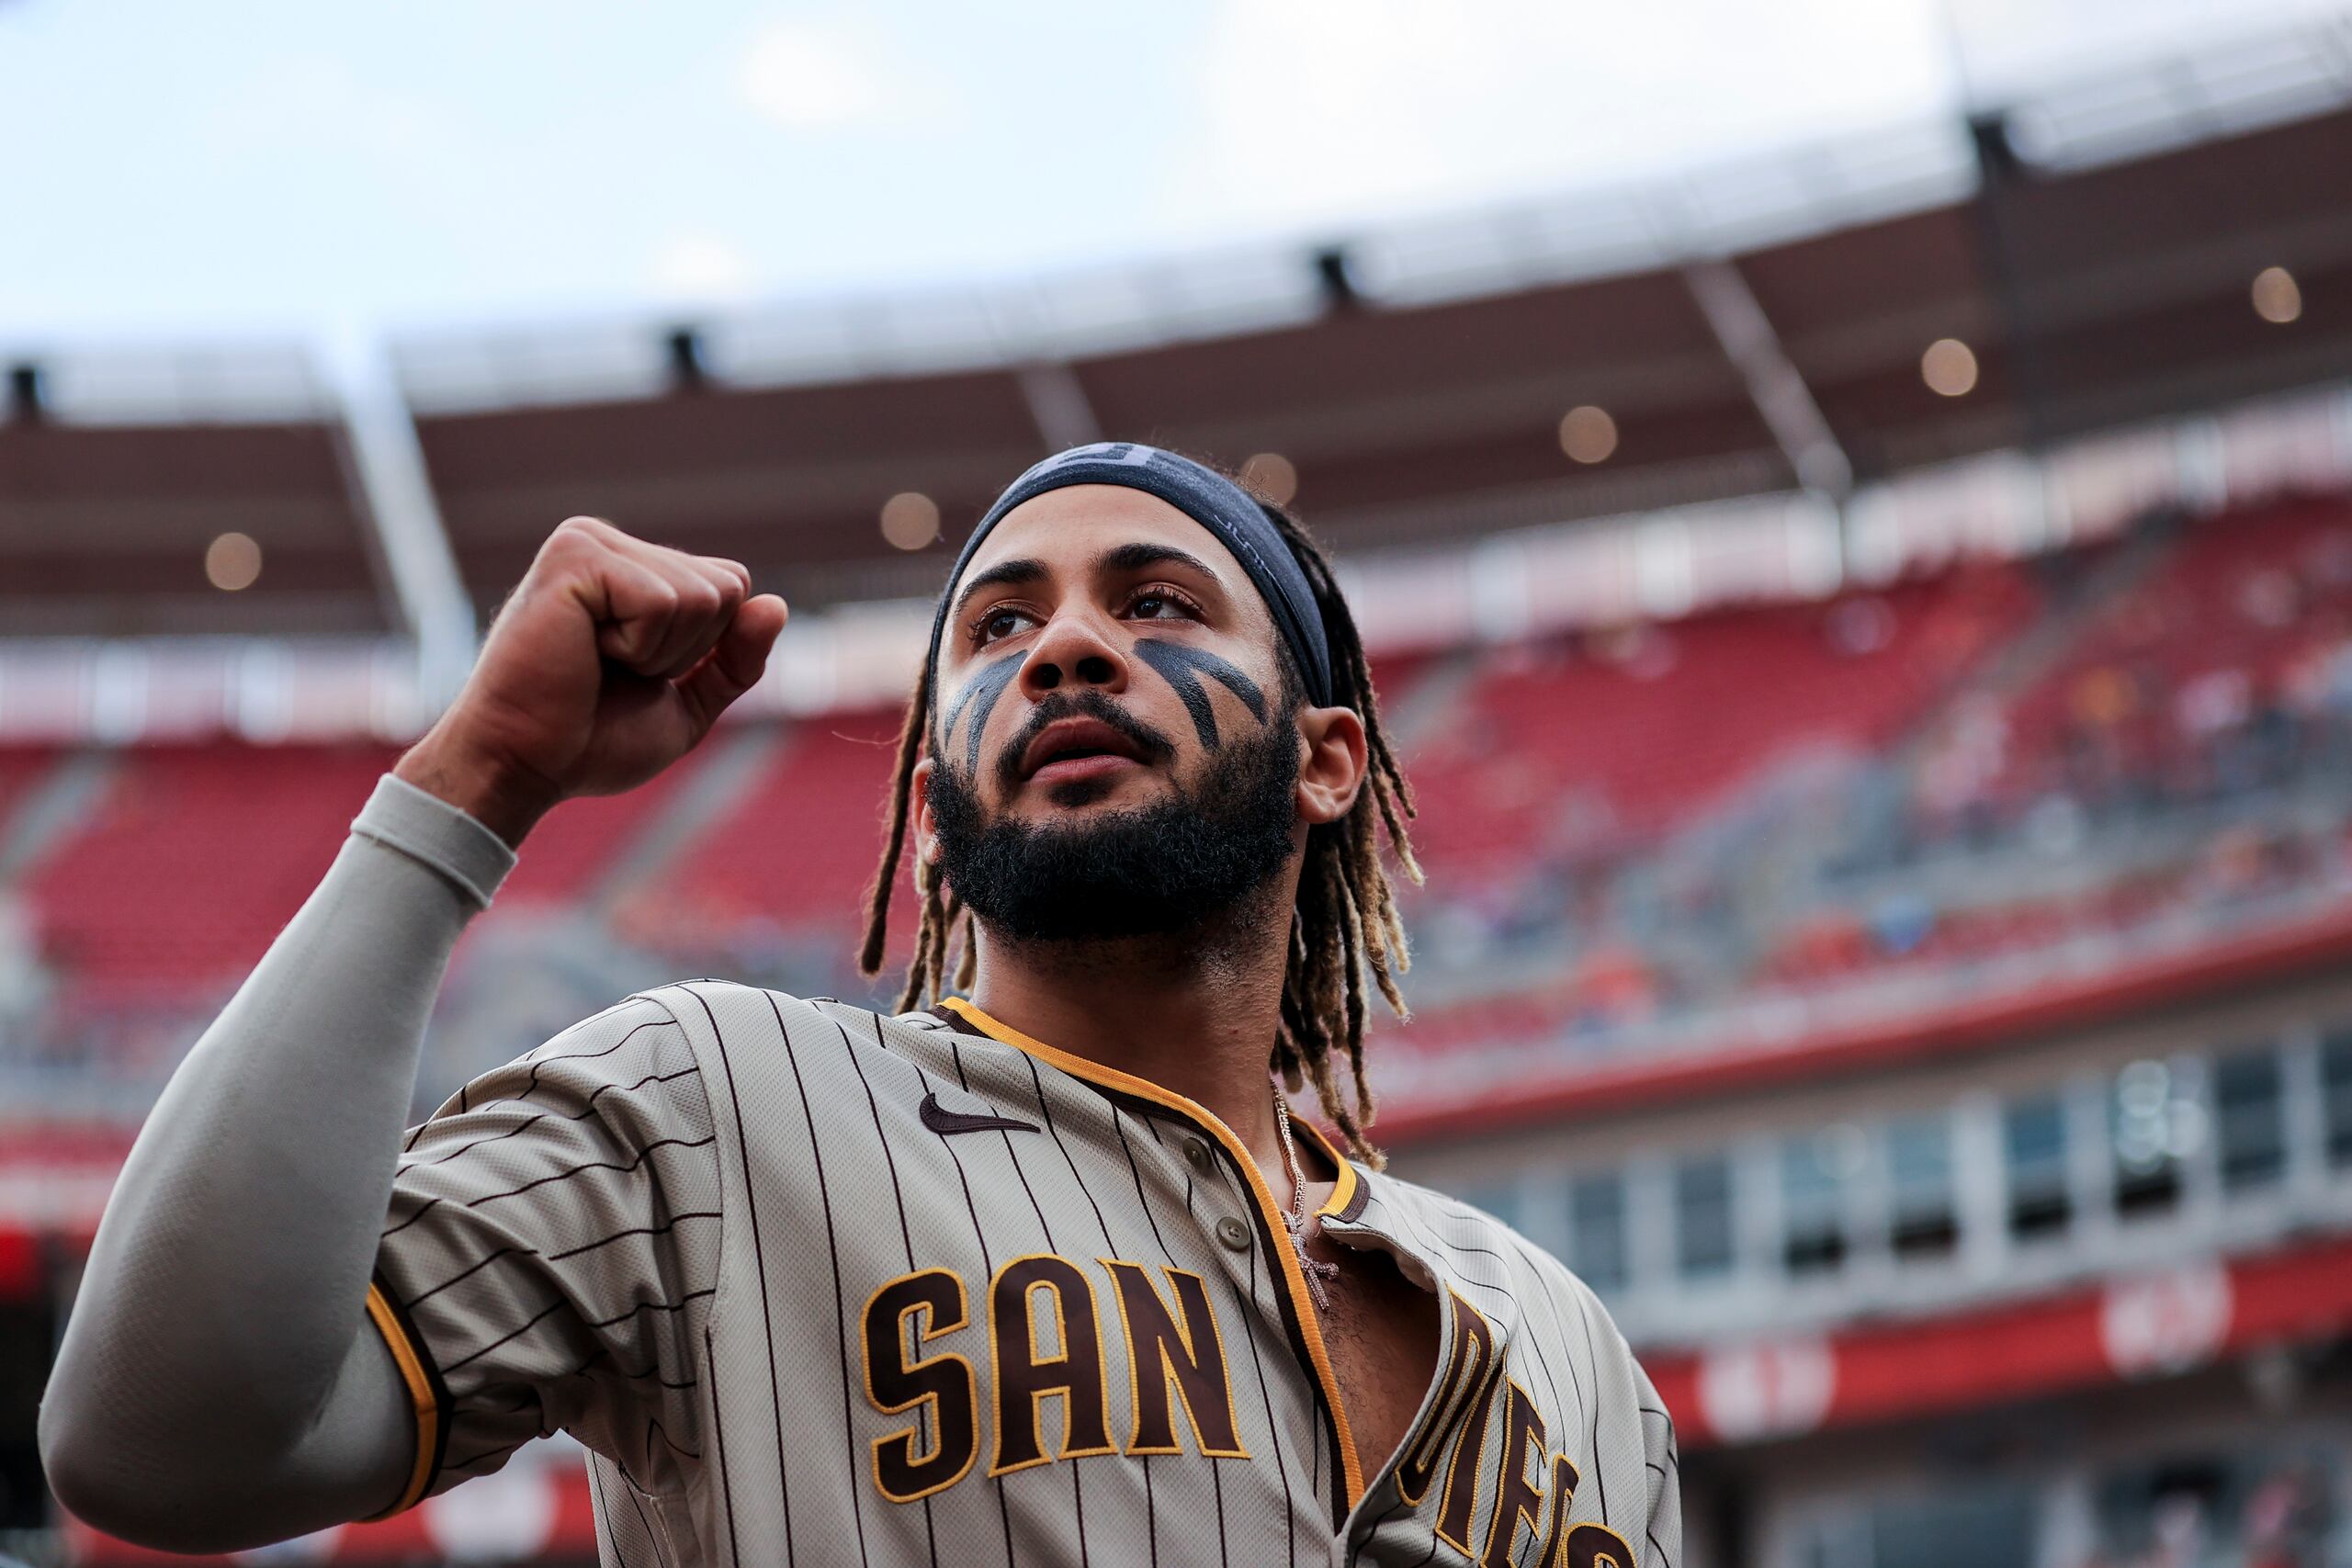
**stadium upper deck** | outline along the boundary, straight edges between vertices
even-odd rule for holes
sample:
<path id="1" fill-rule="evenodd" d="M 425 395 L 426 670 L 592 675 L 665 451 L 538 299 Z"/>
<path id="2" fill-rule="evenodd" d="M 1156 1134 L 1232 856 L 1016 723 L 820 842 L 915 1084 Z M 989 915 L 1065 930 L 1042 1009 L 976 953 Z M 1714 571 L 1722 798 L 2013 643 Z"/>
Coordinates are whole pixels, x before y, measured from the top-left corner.
<path id="1" fill-rule="evenodd" d="M 553 519 L 591 509 L 696 548 L 739 554 L 804 608 L 928 592 L 941 560 L 1001 480 L 1042 450 L 1102 434 L 1138 434 L 1237 461 L 1262 455 L 1261 481 L 1297 496 L 1343 555 L 1442 545 L 1507 530 L 1804 489 L 1804 527 L 1853 536 L 1920 466 L 2025 447 L 2326 379 L 2352 347 L 2352 111 L 2339 22 L 2075 82 L 1960 125 L 1923 126 L 1691 172 L 1678 180 L 1366 232 L 1313 255 L 1264 249 L 946 295 L 825 301 L 784 311 L 410 339 L 394 346 L 393 371 L 322 379 L 286 353 L 10 353 L 11 418 L 0 425 L 0 627 L 45 636 L 370 634 L 460 640 L 506 590 Z M 249 586 L 207 587 L 207 554 L 233 534 L 259 547 Z M 247 547 L 232 541 L 211 580 L 243 582 Z M 920 497 L 899 513 L 899 549 L 876 525 L 892 496 Z M 1487 631 L 1464 607 L 1433 640 Z M 2040 507 L 2012 522 L 2029 543 L 2051 523 Z"/>

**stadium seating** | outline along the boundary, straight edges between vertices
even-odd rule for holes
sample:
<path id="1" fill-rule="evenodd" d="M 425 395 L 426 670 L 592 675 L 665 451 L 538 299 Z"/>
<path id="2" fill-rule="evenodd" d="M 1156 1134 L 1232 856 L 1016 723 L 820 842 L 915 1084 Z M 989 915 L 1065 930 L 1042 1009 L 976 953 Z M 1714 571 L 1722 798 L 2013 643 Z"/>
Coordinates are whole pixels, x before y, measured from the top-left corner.
<path id="1" fill-rule="evenodd" d="M 2216 768 L 2237 759 L 2258 763 L 2256 752 L 2284 718 L 2324 705 L 2342 679 L 2334 658 L 2352 636 L 2352 508 L 2343 502 L 2300 499 L 2199 521 L 2144 581 L 2086 626 L 2067 655 L 2007 709 L 2003 764 L 1987 784 L 1992 804 L 2013 808 L 2056 792 L 2101 798 L 2139 788 L 2178 795 L 2214 787 Z"/>
<path id="2" fill-rule="evenodd" d="M 28 746 L 0 749 L 0 835 L 5 835 L 16 809 L 47 774 L 56 761 L 56 752 L 51 748 Z"/>
<path id="3" fill-rule="evenodd" d="M 86 820 L 49 848 L 25 882 L 42 954 L 85 1000 L 143 1001 L 175 989 L 207 991 L 235 979 L 254 963 L 325 871 L 372 782 L 396 756 L 383 746 L 266 748 L 222 743 L 141 748 L 119 753 L 117 771 Z"/>
<path id="4" fill-rule="evenodd" d="M 2185 850 L 2088 868 L 2067 886 L 1912 893 L 1905 867 L 1965 818 L 1994 838 L 1973 848 L 2032 856 L 2035 806 L 2061 795 L 2080 810 L 2163 811 L 2209 799 L 2251 737 L 2285 724 L 2302 778 L 2352 757 L 2352 506 L 2341 501 L 2277 502 L 2154 537 L 2131 573 L 2108 556 L 1956 570 L 1816 604 L 1737 606 L 1673 621 L 1381 663 L 1375 672 L 1422 809 L 1415 834 L 1431 881 L 1407 907 L 1442 1005 L 1423 1007 L 1402 1048 L 1436 1055 L 1503 1038 L 1605 1044 L 1632 1028 L 1763 992 L 1817 991 L 1894 976 L 1964 977 L 1990 959 L 2316 885 L 2343 859 L 2342 829 L 2269 830 L 2259 820 L 2188 835 Z M 48 847 L 19 885 L 44 962 L 78 1011 L 216 996 L 251 964 L 317 878 L 390 748 L 204 744 L 129 749 L 84 818 Z M 876 855 L 898 714 L 867 710 L 782 726 L 749 784 L 657 864 L 636 865 L 628 851 L 710 762 L 703 752 L 643 791 L 566 804 L 538 827 L 491 921 L 556 908 L 608 913 L 616 935 L 691 972 L 724 972 L 749 954 L 797 954 L 788 973 L 855 987 L 845 964 Z M 57 761 L 45 750 L 0 751 L 0 822 Z M 1890 788 L 1902 802 L 1893 842 L 1856 850 L 1864 792 Z M 1798 762 L 1826 763 L 1804 808 L 1773 784 Z M 1879 889 L 1847 899 L 1838 881 L 1856 866 L 1881 868 Z M 2041 583 L 2090 581 L 2097 560 L 2104 594 L 2065 596 Z M 1979 750 L 1957 792 L 1948 783 L 1962 743 Z M 899 899 L 893 934 L 903 943 L 913 912 L 910 894 Z M 1768 840 L 1781 863 L 1759 871 L 1752 851 Z M 1536 963 L 1490 964 L 1506 948 Z"/>
<path id="5" fill-rule="evenodd" d="M 561 904 L 594 891 L 599 878 L 710 759 L 709 749 L 699 749 L 642 787 L 616 795 L 577 797 L 563 803 L 534 827 L 523 852 L 498 895 L 497 907 Z"/>
<path id="6" fill-rule="evenodd" d="M 145 1001 L 184 990 L 206 991 L 247 969 L 322 874 L 376 778 L 398 758 L 391 747 L 222 746 L 140 747 L 124 752 L 88 816 L 42 854 L 25 882 L 41 953 L 85 1005 Z M 708 754 L 698 751 L 640 791 L 569 801 L 538 823 L 497 902 L 499 910 L 562 904 L 586 894 L 675 791 L 686 787 Z M 48 750 L 0 752 L 0 826 L 6 823 L 14 801 L 54 763 Z"/>
<path id="7" fill-rule="evenodd" d="M 2015 570 L 1981 571 L 1815 609 L 1745 611 L 1494 658 L 1453 724 L 1413 767 L 1428 812 L 1419 836 L 1440 896 L 1510 878 L 1575 886 L 1548 898 L 1486 899 L 1488 909 L 1548 907 L 1559 922 L 1554 963 L 1532 987 L 1421 1012 L 1403 1041 L 1417 1055 L 1493 1042 L 1603 1038 L 1676 1002 L 1721 1005 L 1764 989 L 1808 991 L 1905 977 L 1962 985 L 1988 961 L 2201 918 L 2324 886 L 2343 862 L 2343 830 L 2254 821 L 2211 825 L 2154 864 L 2129 855 L 2061 893 L 1995 886 L 1963 897 L 1897 896 L 1771 913 L 1747 916 L 1760 942 L 1747 962 L 1716 949 L 1696 969 L 1624 929 L 1619 884 L 1652 872 L 1713 804 L 1749 805 L 1776 760 L 1826 744 L 1849 747 L 1906 781 L 1917 810 L 1903 826 L 1914 855 L 1973 820 L 1980 853 L 2036 856 L 2030 809 L 2057 795 L 2094 826 L 2120 807 L 2135 822 L 2323 773 L 2352 755 L 2352 505 L 2306 498 L 2208 518 L 2153 551 L 2146 569 L 2071 618 Z M 2012 690 L 1991 675 L 1987 655 L 2030 630 L 2056 636 L 2051 653 Z M 1839 657 L 1838 616 L 1882 649 Z M 1712 879 L 1736 887 L 1745 868 L 1715 851 Z M 1834 829 L 1812 847 L 1824 859 L 1850 847 Z M 1954 761 L 1968 762 L 1960 790 L 1947 786 Z M 2082 558 L 2055 564 L 2080 578 Z"/>
<path id="8" fill-rule="evenodd" d="M 799 934 L 845 932 L 854 928 L 862 893 L 872 877 L 880 847 L 882 807 L 899 726 L 898 713 L 869 713 L 832 716 L 798 724 L 788 733 L 759 781 L 730 811 L 709 824 L 689 845 L 677 864 L 673 897 L 683 906 L 679 912 L 697 930 L 754 920 Z"/>
<path id="9" fill-rule="evenodd" d="M 1808 750 L 1869 750 L 1885 744 L 2032 609 L 2032 592 L 2016 570 L 1984 568 L 1818 605 L 1738 608 L 1676 624 L 1639 626 L 1498 650 L 1450 719 L 1409 760 L 1425 807 L 1419 837 L 1431 865 L 1473 880 L 1544 853 L 1591 854 L 1656 839 L 1752 776 Z"/>

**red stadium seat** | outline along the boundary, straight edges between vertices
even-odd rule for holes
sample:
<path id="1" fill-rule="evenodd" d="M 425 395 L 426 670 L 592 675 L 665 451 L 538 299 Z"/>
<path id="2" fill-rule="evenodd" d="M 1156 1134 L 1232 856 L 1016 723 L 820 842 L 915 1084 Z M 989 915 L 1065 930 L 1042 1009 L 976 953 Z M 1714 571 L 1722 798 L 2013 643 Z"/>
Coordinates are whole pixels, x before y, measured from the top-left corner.
<path id="1" fill-rule="evenodd" d="M 1494 654 L 1454 716 L 1407 761 L 1425 808 L 1419 836 L 1433 869 L 1468 879 L 1506 871 L 1532 852 L 1589 850 L 1647 841 L 1780 761 L 1826 745 L 1867 752 L 1917 720 L 1982 654 L 2022 624 L 2035 600 L 2017 570 L 1994 567 L 1818 605 L 1736 609 L 1681 622 L 1506 649 Z"/>
<path id="2" fill-rule="evenodd" d="M 395 750 L 373 744 L 330 748 L 213 744 L 137 748 L 119 754 L 119 770 L 86 822 L 49 849 L 25 883 L 42 953 L 85 998 L 129 1000 L 171 990 L 199 991 L 233 981 L 253 964 L 325 871 L 376 778 L 397 758 Z"/>

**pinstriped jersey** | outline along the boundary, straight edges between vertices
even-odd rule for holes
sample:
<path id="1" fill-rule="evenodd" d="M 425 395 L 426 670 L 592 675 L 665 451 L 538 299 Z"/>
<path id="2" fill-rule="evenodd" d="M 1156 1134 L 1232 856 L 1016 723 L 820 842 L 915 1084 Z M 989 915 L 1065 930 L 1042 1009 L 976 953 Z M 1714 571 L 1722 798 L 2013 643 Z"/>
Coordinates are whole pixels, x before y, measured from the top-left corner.
<path id="1" fill-rule="evenodd" d="M 1357 1460 L 1314 1303 L 1269 1190 L 1243 1146 L 1215 1116 L 1181 1096 L 1024 1037 L 963 1002 L 901 1017 L 707 979 L 638 994 L 469 1086 L 408 1138 L 368 1305 L 411 1385 L 420 1433 L 404 1505 L 494 1468 L 531 1437 L 567 1428 L 587 1446 L 605 1563 L 1109 1564 L 1521 1564 L 1676 1568 L 1680 1530 L 1673 1427 L 1655 1392 L 1592 1293 L 1547 1254 L 1468 1205 L 1343 1160 L 1318 1224 L 1338 1245 L 1385 1251 L 1439 1303 L 1438 1372 L 1398 1452 Z"/>

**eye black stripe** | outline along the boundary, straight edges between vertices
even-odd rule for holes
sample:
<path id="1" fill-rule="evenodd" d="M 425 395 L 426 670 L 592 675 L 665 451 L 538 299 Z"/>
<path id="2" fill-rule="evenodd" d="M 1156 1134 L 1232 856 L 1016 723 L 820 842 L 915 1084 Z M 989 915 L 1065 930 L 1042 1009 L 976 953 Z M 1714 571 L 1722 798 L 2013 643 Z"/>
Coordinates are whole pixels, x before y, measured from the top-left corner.
<path id="1" fill-rule="evenodd" d="M 953 736 L 956 725 L 967 707 L 973 711 L 967 740 L 967 772 L 977 773 L 981 736 L 994 705 L 1017 672 L 1023 661 L 1021 655 L 1008 655 L 976 673 L 956 698 L 941 735 L 943 743 Z"/>
<path id="2" fill-rule="evenodd" d="M 1211 703 L 1198 678 L 1204 672 L 1234 693 L 1261 724 L 1266 718 L 1266 704 L 1261 689 L 1247 674 L 1217 655 L 1175 643 L 1144 637 L 1135 644 L 1136 654 L 1171 685 L 1185 705 L 1203 746 L 1215 750 L 1221 743 Z"/>

